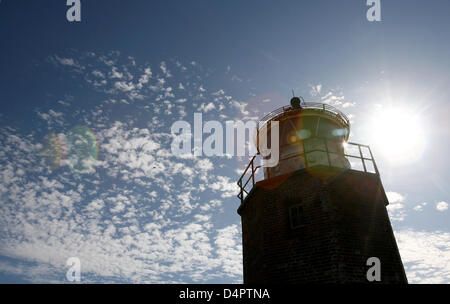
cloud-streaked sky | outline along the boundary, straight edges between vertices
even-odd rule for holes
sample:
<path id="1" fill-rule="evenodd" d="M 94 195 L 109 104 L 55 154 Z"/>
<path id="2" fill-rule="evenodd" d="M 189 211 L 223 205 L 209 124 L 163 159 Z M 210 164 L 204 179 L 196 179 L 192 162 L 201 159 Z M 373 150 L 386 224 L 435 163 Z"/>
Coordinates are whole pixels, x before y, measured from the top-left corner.
<path id="1" fill-rule="evenodd" d="M 449 165 L 450 69 L 449 19 L 450 3 L 446 1 L 382 1 L 382 22 L 367 22 L 365 1 L 118 1 L 82 1 L 82 23 L 67 23 L 65 1 L 46 1 L 2 0 L 0 7 L 0 282 L 66 282 L 67 258 L 79 257 L 82 268 L 82 282 L 166 283 L 242 283 L 242 246 L 236 182 L 247 160 L 234 157 L 179 157 L 171 153 L 171 124 L 179 119 L 193 123 L 193 112 L 203 113 L 203 120 L 253 120 L 276 108 L 288 104 L 292 89 L 307 100 L 331 104 L 347 114 L 352 121 L 350 141 L 371 145 L 390 203 L 389 212 L 409 281 L 413 283 L 450 283 Z M 406 116 L 395 123 L 389 121 L 389 112 Z"/>

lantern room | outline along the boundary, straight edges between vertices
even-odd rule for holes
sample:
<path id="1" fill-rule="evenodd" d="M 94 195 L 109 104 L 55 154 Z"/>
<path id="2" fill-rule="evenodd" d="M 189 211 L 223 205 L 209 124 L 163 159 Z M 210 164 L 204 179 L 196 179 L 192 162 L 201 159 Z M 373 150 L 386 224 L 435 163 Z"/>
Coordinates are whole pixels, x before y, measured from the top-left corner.
<path id="1" fill-rule="evenodd" d="M 258 138 L 257 146 L 261 147 L 262 145 L 271 146 L 270 140 L 274 131 L 272 127 L 272 122 L 278 121 L 279 145 L 279 160 L 277 165 L 273 166 L 264 166 L 264 178 L 266 179 L 284 174 L 301 169 L 321 165 L 344 168 L 350 168 L 350 164 L 345 156 L 344 149 L 344 144 L 348 139 L 350 128 L 349 119 L 341 112 L 337 109 L 329 105 L 320 103 L 306 103 L 298 97 L 291 98 L 291 106 L 286 106 L 278 109 L 270 113 L 261 119 L 258 131 L 257 140 Z M 271 156 L 266 156 L 265 160 Z"/>

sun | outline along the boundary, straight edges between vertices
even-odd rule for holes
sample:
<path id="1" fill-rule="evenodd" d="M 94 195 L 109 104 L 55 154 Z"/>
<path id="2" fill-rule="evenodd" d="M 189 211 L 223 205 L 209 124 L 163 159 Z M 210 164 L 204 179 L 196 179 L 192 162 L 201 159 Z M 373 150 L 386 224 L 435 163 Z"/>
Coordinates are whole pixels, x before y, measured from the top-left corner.
<path id="1" fill-rule="evenodd" d="M 395 164 L 403 164 L 417 161 L 423 153 L 426 143 L 424 130 L 420 115 L 410 110 L 403 108 L 380 108 L 375 114 L 370 128 L 371 136 L 371 144 L 376 150 L 380 151 L 387 160 Z"/>

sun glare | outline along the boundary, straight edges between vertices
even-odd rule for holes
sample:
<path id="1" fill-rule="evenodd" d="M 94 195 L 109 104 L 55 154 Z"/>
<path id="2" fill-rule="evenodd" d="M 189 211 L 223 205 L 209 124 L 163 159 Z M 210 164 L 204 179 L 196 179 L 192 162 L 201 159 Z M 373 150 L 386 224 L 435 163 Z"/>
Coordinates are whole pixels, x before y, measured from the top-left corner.
<path id="1" fill-rule="evenodd" d="M 421 156 L 424 150 L 426 142 L 423 128 L 423 124 L 418 114 L 401 108 L 382 108 L 375 116 L 371 128 L 372 137 L 371 144 L 376 149 L 382 152 L 384 157 L 391 162 L 398 164 L 403 164 L 417 161 Z"/>

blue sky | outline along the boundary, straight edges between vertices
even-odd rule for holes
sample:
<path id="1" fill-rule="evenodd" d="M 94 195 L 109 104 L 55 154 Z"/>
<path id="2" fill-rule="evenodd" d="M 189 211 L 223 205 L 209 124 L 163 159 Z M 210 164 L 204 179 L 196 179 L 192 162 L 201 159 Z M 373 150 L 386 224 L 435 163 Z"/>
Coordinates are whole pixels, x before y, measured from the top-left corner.
<path id="1" fill-rule="evenodd" d="M 193 121 L 193 112 L 202 112 L 204 120 L 250 120 L 288 103 L 292 89 L 307 100 L 331 104 L 350 116 L 352 121 L 350 141 L 371 145 L 390 203 L 389 212 L 409 281 L 415 283 L 450 283 L 449 166 L 450 64 L 449 1 L 381 1 L 382 22 L 367 22 L 364 0 L 342 1 L 82 1 L 82 22 L 69 23 L 66 19 L 66 1 L 46 1 L 2 0 L 0 6 L 0 282 L 66 282 L 66 259 L 79 256 L 82 268 L 82 282 L 171 283 L 242 283 L 241 232 L 236 183 L 246 159 L 219 157 L 178 158 L 171 153 L 170 125 L 177 120 Z M 386 113 L 402 113 L 403 118 L 393 122 Z M 77 137 L 86 141 L 80 147 Z"/>

